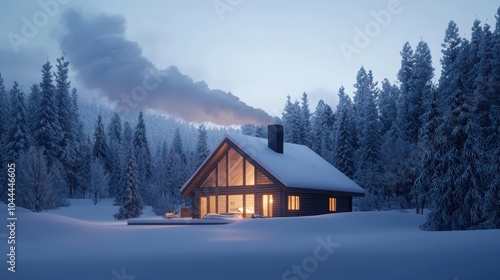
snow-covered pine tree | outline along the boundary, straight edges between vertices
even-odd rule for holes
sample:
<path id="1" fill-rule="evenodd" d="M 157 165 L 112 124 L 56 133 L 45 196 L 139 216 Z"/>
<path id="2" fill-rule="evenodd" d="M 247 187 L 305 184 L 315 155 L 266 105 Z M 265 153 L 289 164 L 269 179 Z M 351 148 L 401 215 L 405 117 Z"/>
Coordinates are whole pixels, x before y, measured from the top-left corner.
<path id="1" fill-rule="evenodd" d="M 90 179 L 89 174 L 91 174 L 90 165 L 93 160 L 92 146 L 93 147 L 91 139 L 89 137 L 85 137 L 79 141 L 79 149 L 78 164 L 75 171 L 75 187 L 74 196 L 77 197 L 85 198 L 89 188 L 90 183 Z"/>
<path id="2" fill-rule="evenodd" d="M 358 155 L 358 170 L 363 171 L 370 169 L 373 171 L 377 169 L 379 158 L 381 141 L 380 138 L 380 125 L 378 116 L 378 112 L 376 104 L 376 98 L 377 94 L 373 89 L 375 85 L 373 82 L 371 71 L 367 73 L 363 67 L 359 71 L 357 77 L 357 83 L 354 85 L 356 89 L 355 96 L 355 103 L 357 115 L 357 122 L 359 146 Z"/>
<path id="3" fill-rule="evenodd" d="M 441 53 L 442 53 L 441 64 L 442 68 L 439 81 L 437 102 L 442 115 L 448 115 L 451 102 L 451 98 L 457 89 L 457 67 L 456 62 L 460 51 L 461 39 L 459 35 L 459 29 L 454 21 L 450 21 L 445 32 L 444 42 L 441 44 L 442 48 Z"/>
<path id="4" fill-rule="evenodd" d="M 61 139 L 63 135 L 58 116 L 58 108 L 55 96 L 56 89 L 53 84 L 53 76 L 51 71 L 52 67 L 48 60 L 42 67 L 42 81 L 40 84 L 41 93 L 40 108 L 37 119 L 37 123 L 35 127 L 34 135 L 37 145 L 43 147 L 46 157 L 48 168 L 50 169 L 53 163 L 60 158 L 63 153 L 63 150 L 60 145 Z"/>
<path id="5" fill-rule="evenodd" d="M 345 92 L 344 88 L 341 87 L 338 94 L 339 98 L 339 102 L 337 106 L 336 113 L 337 120 L 335 126 L 335 137 L 333 154 L 334 162 L 334 166 L 350 178 L 354 178 L 354 176 L 356 169 L 354 158 L 354 146 L 353 144 L 354 138 L 352 134 L 351 123 L 353 123 L 352 118 L 350 107 L 352 107 L 352 103 L 350 97 Z"/>
<path id="6" fill-rule="evenodd" d="M 334 129 L 335 123 L 335 117 L 331 107 L 322 100 L 320 100 L 315 110 L 313 120 L 312 130 L 312 134 L 314 141 L 311 141 L 311 147 L 315 152 L 321 156 L 326 160 L 331 163 L 334 161 L 333 151 L 334 147 L 334 138 L 335 133 Z"/>
<path id="7" fill-rule="evenodd" d="M 122 122 L 119 114 L 118 113 L 114 113 L 112 118 L 108 127 L 108 138 L 110 143 L 113 142 L 120 144 L 122 139 Z"/>
<path id="8" fill-rule="evenodd" d="M 414 65 L 414 54 L 409 42 L 406 42 L 403 47 L 402 51 L 400 52 L 401 56 L 401 67 L 397 75 L 398 79 L 400 83 L 400 97 L 397 104 L 398 112 L 397 119 L 398 133 L 401 133 L 400 137 L 405 141 L 410 141 L 409 129 L 408 127 L 410 124 L 408 120 L 408 112 L 410 104 L 410 99 L 411 81 Z"/>
<path id="9" fill-rule="evenodd" d="M 89 188 L 90 196 L 94 204 L 97 205 L 102 199 L 108 195 L 108 191 L 109 177 L 106 173 L 104 167 L 100 159 L 94 159 L 90 165 L 90 184 Z"/>
<path id="10" fill-rule="evenodd" d="M 378 97 L 378 106 L 380 113 L 380 118 L 381 128 L 380 133 L 383 137 L 392 127 L 397 117 L 397 103 L 399 96 L 399 88 L 395 85 L 391 84 L 388 79 L 384 79 L 382 83 L 382 89 Z"/>
<path id="11" fill-rule="evenodd" d="M 381 201 L 381 196 L 384 190 L 380 188 L 381 183 L 380 164 L 380 149 L 381 143 L 380 130 L 380 126 L 376 104 L 377 93 L 375 89 L 376 84 L 373 81 L 372 71 L 366 72 L 362 66 L 357 75 L 357 81 L 354 86 L 356 89 L 354 98 L 355 102 L 357 130 L 359 147 L 355 154 L 357 171 L 355 173 L 355 179 L 359 184 L 367 189 L 375 198 L 374 202 L 377 203 Z M 376 209 L 381 209 L 381 205 L 375 205 Z M 368 202 L 369 196 L 367 196 L 363 202 Z"/>
<path id="12" fill-rule="evenodd" d="M 109 151 L 111 163 L 111 169 L 109 181 L 109 195 L 112 197 L 116 197 L 118 190 L 122 186 L 122 181 L 121 179 L 123 175 L 122 167 L 121 163 L 122 159 L 122 124 L 120 116 L 116 112 L 112 118 L 110 123 L 108 127 Z"/>
<path id="13" fill-rule="evenodd" d="M 34 135 L 38 121 L 39 112 L 40 108 L 41 96 L 41 92 L 40 88 L 37 84 L 33 84 L 31 88 L 31 91 L 28 97 L 27 111 L 28 117 L 28 123 L 30 130 L 31 134 Z"/>
<path id="14" fill-rule="evenodd" d="M 180 189 L 187 179 L 188 175 L 186 172 L 187 160 L 183 146 L 181 136 L 178 127 L 175 132 L 173 140 L 170 149 L 168 159 L 167 167 L 167 171 L 169 175 L 169 184 L 171 200 L 174 204 L 179 204 L 183 203 L 183 199 L 181 198 Z"/>
<path id="15" fill-rule="evenodd" d="M 65 173 L 72 172 L 74 165 L 75 149 L 76 141 L 74 133 L 74 126 L 73 119 L 71 116 L 72 107 L 70 93 L 70 83 L 68 76 L 69 61 L 66 61 L 64 55 L 56 60 L 57 62 L 55 75 L 55 89 L 58 117 L 58 121 L 62 131 L 62 135 L 60 145 L 64 152 L 60 156 L 60 161 L 65 168 Z"/>
<path id="16" fill-rule="evenodd" d="M 311 113 L 309 107 L 309 105 L 308 96 L 306 92 L 304 92 L 301 99 L 300 110 L 300 124 L 299 128 L 300 134 L 300 140 L 299 144 L 306 145 L 306 146 L 311 147 L 311 141 L 310 137 L 311 133 Z"/>
<path id="17" fill-rule="evenodd" d="M 263 125 L 258 125 L 257 124 L 256 129 L 254 136 L 256 137 L 263 138 L 267 138 L 267 127 L 266 127 Z"/>
<path id="18" fill-rule="evenodd" d="M 31 147 L 25 152 L 21 152 L 18 168 L 18 178 L 19 182 L 16 189 L 17 193 L 16 199 L 16 204 L 20 207 L 28 209 L 34 212 L 40 212 L 60 207 L 61 198 L 55 189 L 53 181 L 53 176 L 47 166 L 43 151 L 43 147 Z"/>
<path id="19" fill-rule="evenodd" d="M 470 58 L 476 48 L 464 40 L 458 59 L 460 70 L 458 80 L 458 89 L 453 98 L 449 115 L 436 130 L 436 153 L 435 158 L 437 162 L 431 192 L 433 200 L 433 205 L 426 222 L 422 227 L 428 230 L 459 230 L 476 229 L 484 220 L 481 207 L 482 200 L 485 191 L 482 185 L 481 171 L 482 167 L 479 148 L 479 127 L 474 113 L 475 99 L 467 83 L 468 79 L 463 75 L 468 75 Z"/>
<path id="20" fill-rule="evenodd" d="M 143 116 L 143 112 L 139 112 L 138 121 L 134 133 L 133 146 L 139 172 L 139 191 L 143 200 L 146 205 L 151 205 L 153 200 L 151 187 L 152 179 L 152 159 L 146 132 L 146 128 Z"/>
<path id="21" fill-rule="evenodd" d="M 425 41 L 420 41 L 417 46 L 413 57 L 414 65 L 411 74 L 409 97 L 407 121 L 408 121 L 408 129 L 407 133 L 410 143 L 414 144 L 418 143 L 419 131 L 422 126 L 422 117 L 425 113 L 424 102 L 431 95 L 432 79 L 434 76 L 434 69 L 432 66 L 432 59 L 428 45 Z"/>
<path id="22" fill-rule="evenodd" d="M 73 164 L 73 168 L 68 177 L 70 192 L 70 197 L 84 197 L 88 185 L 87 180 L 89 172 L 80 173 L 81 169 L 89 169 L 89 163 L 92 157 L 91 148 L 91 143 L 87 135 L 85 135 L 82 121 L 80 117 L 78 102 L 78 96 L 76 88 L 73 88 L 71 94 L 71 105 L 70 116 L 73 124 L 72 132 L 74 143 L 74 155 L 71 155 Z M 83 167 L 83 165 L 87 165 L 87 167 Z"/>
<path id="23" fill-rule="evenodd" d="M 487 139 L 487 143 L 486 148 L 489 152 L 490 158 L 488 164 L 484 171 L 491 175 L 485 196 L 485 202 L 483 206 L 483 210 L 486 220 L 481 227 L 486 228 L 500 228 L 500 146 L 498 142 L 500 138 L 500 8 L 498 8 L 496 16 L 496 27 L 493 36 L 493 45 L 492 70 L 489 79 L 489 86 L 490 90 L 488 97 L 490 103 L 491 125 L 491 134 Z"/>
<path id="24" fill-rule="evenodd" d="M 292 104 L 290 96 L 287 96 L 287 100 L 283 111 L 282 118 L 282 124 L 284 127 L 284 141 L 286 142 L 300 144 L 301 140 L 300 138 L 301 112 L 300 106 L 298 101 L 293 102 Z"/>
<path id="25" fill-rule="evenodd" d="M 94 159 L 98 158 L 102 161 L 104 165 L 108 174 L 111 170 L 111 162 L 109 156 L 109 148 L 106 140 L 103 121 L 101 115 L 99 115 L 97 121 L 94 133 L 93 156 Z"/>
<path id="26" fill-rule="evenodd" d="M 416 174 L 418 174 L 413 186 L 412 194 L 416 207 L 417 214 L 423 214 L 424 207 L 428 206 L 430 185 L 431 187 L 434 176 L 434 171 L 436 167 L 436 162 L 435 157 L 436 151 L 435 134 L 437 128 L 441 122 L 437 101 L 437 90 L 433 89 L 431 96 L 425 103 L 426 112 L 423 116 L 423 125 L 419 132 L 418 148 L 420 159 Z"/>
<path id="27" fill-rule="evenodd" d="M 115 219 L 120 220 L 139 217 L 142 215 L 143 205 L 142 199 L 139 190 L 139 178 L 138 169 L 135 157 L 135 152 L 132 150 L 130 150 L 128 155 L 127 162 L 127 167 L 125 173 L 125 180 L 123 196 L 123 202 L 118 211 L 114 216 Z"/>
<path id="28" fill-rule="evenodd" d="M 140 111 L 137 124 L 134 133 L 133 143 L 134 149 L 136 153 L 136 157 L 138 164 L 139 171 L 144 174 L 146 179 L 150 179 L 152 175 L 151 164 L 151 154 L 147 137 L 146 128 L 142 111 L 141 113 Z"/>
<path id="29" fill-rule="evenodd" d="M 195 168 L 193 169 L 197 169 L 206 159 L 209 155 L 210 151 L 208 148 L 207 139 L 207 132 L 205 126 L 206 125 L 201 124 L 198 129 L 198 139 L 195 152 Z"/>
<path id="30" fill-rule="evenodd" d="M 253 136 L 255 134 L 256 126 L 252 124 L 245 124 L 241 126 L 241 133 L 244 135 Z"/>
<path id="31" fill-rule="evenodd" d="M 8 162 L 16 162 L 19 158 L 21 152 L 24 151 L 26 152 L 33 142 L 29 131 L 27 119 L 26 106 L 24 99 L 24 93 L 19 89 L 19 85 L 15 80 L 13 87 L 10 91 L 10 106 L 7 131 L 5 135 L 5 151 L 4 149 L 5 156 Z"/>

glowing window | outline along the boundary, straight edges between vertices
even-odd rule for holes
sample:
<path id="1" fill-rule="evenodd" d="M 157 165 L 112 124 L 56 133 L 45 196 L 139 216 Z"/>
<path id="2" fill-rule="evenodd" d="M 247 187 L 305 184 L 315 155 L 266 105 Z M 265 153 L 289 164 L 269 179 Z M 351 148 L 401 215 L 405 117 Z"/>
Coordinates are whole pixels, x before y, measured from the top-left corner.
<path id="1" fill-rule="evenodd" d="M 330 212 L 334 212 L 337 211 L 336 208 L 336 198 L 329 198 L 329 210 Z"/>
<path id="2" fill-rule="evenodd" d="M 216 184 L 220 187 L 224 187 L 227 186 L 227 157 L 228 156 L 224 155 L 218 164 L 217 171 L 218 169 L 218 184 Z"/>
<path id="3" fill-rule="evenodd" d="M 239 154 L 233 149 L 230 149 L 228 153 L 229 169 L 229 186 L 242 186 L 243 184 L 243 157 Z"/>
<path id="4" fill-rule="evenodd" d="M 216 185 L 216 179 L 215 168 L 205 180 L 202 184 L 201 187 L 215 187 Z"/>
<path id="5" fill-rule="evenodd" d="M 252 164 L 247 161 L 245 161 L 245 173 L 246 171 L 245 178 L 245 185 L 249 186 L 250 185 L 255 185 L 255 168 Z"/>
<path id="6" fill-rule="evenodd" d="M 299 196 L 295 196 L 291 195 L 289 196 L 288 197 L 288 210 L 300 210 L 300 198 Z"/>
<path id="7" fill-rule="evenodd" d="M 228 195 L 228 213 L 243 213 L 243 195 Z"/>

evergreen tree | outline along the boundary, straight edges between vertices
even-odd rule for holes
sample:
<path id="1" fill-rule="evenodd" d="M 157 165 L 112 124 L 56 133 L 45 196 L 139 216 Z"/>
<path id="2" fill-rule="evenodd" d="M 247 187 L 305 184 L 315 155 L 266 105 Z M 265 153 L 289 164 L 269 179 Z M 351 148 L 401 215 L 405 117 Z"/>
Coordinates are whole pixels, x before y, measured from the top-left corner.
<path id="1" fill-rule="evenodd" d="M 267 138 L 267 128 L 265 126 L 261 125 L 258 125 L 256 126 L 255 137 L 263 138 Z"/>
<path id="2" fill-rule="evenodd" d="M 63 132 L 59 122 L 57 101 L 56 103 L 56 90 L 53 84 L 53 82 L 50 62 L 47 61 L 42 68 L 42 81 L 40 85 L 41 92 L 40 109 L 38 113 L 37 123 L 34 132 L 34 137 L 38 146 L 43 146 L 46 157 L 48 167 L 50 168 L 54 162 L 60 158 L 63 153 L 63 150 L 60 145 Z"/>
<path id="3" fill-rule="evenodd" d="M 68 172 L 68 179 L 70 191 L 70 197 L 74 197 L 77 195 L 85 196 L 85 191 L 88 185 L 86 177 L 89 172 L 83 173 L 80 174 L 81 169 L 89 171 L 89 163 L 92 157 L 91 147 L 91 143 L 83 130 L 83 124 L 80 117 L 78 102 L 78 95 L 76 89 L 73 87 L 71 95 L 71 106 L 70 115 L 73 125 L 72 130 L 74 150 L 72 150 L 73 154 L 70 155 L 72 164 L 72 168 L 70 172 Z"/>
<path id="4" fill-rule="evenodd" d="M 299 144 L 305 145 L 309 147 L 311 147 L 311 141 L 310 137 L 311 133 L 311 115 L 309 107 L 308 98 L 307 93 L 304 92 L 301 99 L 300 114 L 300 123 L 299 127 L 300 135 L 300 140 Z"/>
<path id="5" fill-rule="evenodd" d="M 436 90 L 432 90 L 433 93 L 427 105 L 426 113 L 423 116 L 424 125 L 422 127 L 419 132 L 419 138 L 418 145 L 420 157 L 417 174 L 419 174 L 414 183 L 412 192 L 416 206 L 417 214 L 423 214 L 423 210 L 429 200 L 428 194 L 434 175 L 434 171 L 436 167 L 436 162 L 434 157 L 436 153 L 435 133 L 441 121 L 438 109 Z"/>
<path id="6" fill-rule="evenodd" d="M 40 88 L 37 84 L 33 84 L 31 88 L 31 90 L 30 94 L 28 98 L 27 110 L 28 118 L 28 123 L 30 130 L 31 134 L 34 135 L 38 121 L 41 99 L 41 92 Z"/>
<path id="7" fill-rule="evenodd" d="M 29 130 L 27 120 L 26 105 L 24 99 L 24 93 L 19 88 L 19 84 L 15 81 L 13 87 L 10 92 L 10 112 L 8 124 L 9 124 L 7 132 L 5 136 L 5 156 L 8 161 L 13 162 L 18 160 L 19 156 L 22 151 L 27 151 L 32 144 L 32 139 Z"/>
<path id="8" fill-rule="evenodd" d="M 459 29 L 454 21 L 450 21 L 446 30 L 444 41 L 441 45 L 443 49 L 441 50 L 442 54 L 441 63 L 442 67 L 441 74 L 439 81 L 438 92 L 438 104 L 440 111 L 444 115 L 449 113 L 444 110 L 449 110 L 451 102 L 451 98 L 457 89 L 457 79 L 458 75 L 456 62 L 459 54 L 462 40 L 459 35 Z"/>
<path id="9" fill-rule="evenodd" d="M 56 66 L 57 70 L 55 74 L 55 91 L 58 116 L 58 121 L 62 131 L 60 146 L 63 150 L 63 154 L 61 154 L 59 159 L 64 166 L 67 172 L 72 170 L 76 147 L 75 146 L 76 139 L 74 133 L 74 128 L 76 124 L 72 122 L 74 120 L 71 116 L 72 107 L 70 93 L 70 82 L 68 79 L 68 73 L 69 61 L 66 61 L 64 55 L 62 57 L 57 59 L 57 64 Z"/>
<path id="10" fill-rule="evenodd" d="M 400 83 L 400 97 L 397 104 L 398 108 L 397 122 L 398 132 L 402 134 L 398 137 L 401 137 L 405 141 L 410 141 L 409 128 L 410 123 L 408 119 L 408 112 L 410 104 L 410 97 L 411 81 L 414 65 L 414 54 L 410 44 L 406 41 L 400 54 L 402 58 L 401 63 L 401 67 L 398 73 L 398 79 Z"/>
<path id="11" fill-rule="evenodd" d="M 127 161 L 127 166 L 125 174 L 125 180 L 123 196 L 123 204 L 119 207 L 119 212 L 114 215 L 114 219 L 120 220 L 139 217 L 142 215 L 143 205 L 142 199 L 139 190 L 139 178 L 138 169 L 135 157 L 135 152 L 130 149 Z"/>
<path id="12" fill-rule="evenodd" d="M 100 159 L 103 163 L 107 172 L 109 173 L 111 169 L 111 164 L 109 156 L 109 149 L 106 140 L 104 130 L 104 126 L 101 115 L 99 115 L 98 118 L 94 133 L 93 157 L 95 159 Z"/>
<path id="13" fill-rule="evenodd" d="M 312 136 L 315 141 L 311 141 L 311 148 L 318 154 L 331 163 L 333 162 L 334 134 L 335 117 L 331 107 L 322 100 L 320 100 L 315 110 L 313 121 L 312 130 Z"/>
<path id="14" fill-rule="evenodd" d="M 397 86 L 393 85 L 385 78 L 382 83 L 382 89 L 378 97 L 378 105 L 380 113 L 380 119 L 381 127 L 380 134 L 384 135 L 392 128 L 395 121 L 397 117 L 397 102 L 399 95 L 399 90 Z"/>
<path id="15" fill-rule="evenodd" d="M 75 170 L 75 189 L 73 193 L 73 197 L 77 195 L 82 198 L 85 198 L 89 188 L 90 183 L 90 179 L 89 174 L 91 174 L 91 169 L 90 165 L 93 160 L 93 156 L 92 149 L 93 147 L 91 139 L 88 137 L 84 137 L 79 143 L 79 147 L 78 149 L 79 153 L 78 160 L 78 164 Z"/>
<path id="16" fill-rule="evenodd" d="M 96 159 L 97 160 L 93 160 L 90 166 L 90 186 L 89 190 L 91 198 L 95 206 L 101 201 L 103 197 L 107 197 L 107 191 L 109 182 L 109 177 L 106 173 L 103 165 L 100 160 Z"/>
<path id="17" fill-rule="evenodd" d="M 291 101 L 290 96 L 287 96 L 287 102 L 286 102 L 282 117 L 282 123 L 284 127 L 284 141 L 290 143 L 301 144 L 301 109 L 297 100 L 293 104 Z"/>
<path id="18" fill-rule="evenodd" d="M 466 86 L 461 82 L 466 80 L 459 76 L 459 87 L 452 100 L 451 115 L 437 128 L 436 135 L 437 150 L 435 157 L 437 163 L 431 193 L 433 200 L 433 207 L 423 228 L 429 230 L 463 230 L 476 228 L 482 221 L 482 216 L 479 207 L 481 197 L 484 195 L 481 189 L 481 165 L 479 161 L 477 137 L 477 123 L 473 111 L 473 98 L 463 90 Z M 465 48 L 460 54 L 459 61 L 465 61 L 470 54 Z"/>
<path id="19" fill-rule="evenodd" d="M 196 160 L 195 163 L 195 168 L 198 168 L 206 159 L 209 155 L 210 152 L 208 148 L 207 139 L 207 132 L 205 127 L 203 124 L 199 126 L 198 131 L 198 140 L 195 152 L 195 156 Z"/>
<path id="20" fill-rule="evenodd" d="M 244 135 L 253 136 L 255 134 L 256 126 L 252 124 L 245 124 L 241 126 L 241 133 Z"/>
<path id="21" fill-rule="evenodd" d="M 138 121 L 134 133 L 133 145 L 136 153 L 136 158 L 138 162 L 138 166 L 140 174 L 144 174 L 146 179 L 150 179 L 152 175 L 151 164 L 151 153 L 149 147 L 149 145 L 146 134 L 146 128 L 142 112 L 139 113 Z"/>
<path id="22" fill-rule="evenodd" d="M 63 205 L 65 200 L 56 189 L 54 185 L 54 179 L 53 175 L 49 170 L 47 166 L 43 151 L 43 147 L 31 147 L 25 152 L 21 152 L 19 164 L 18 163 L 19 171 L 17 189 L 16 204 L 20 207 L 28 209 L 34 212 L 40 212 L 57 208 Z"/>
<path id="23" fill-rule="evenodd" d="M 413 58 L 414 63 L 413 70 L 411 74 L 410 89 L 408 98 L 409 102 L 408 104 L 407 127 L 407 133 L 410 143 L 417 144 L 419 131 L 422 126 L 422 117 L 425 112 L 424 105 L 425 100 L 428 100 L 431 93 L 432 83 L 432 79 L 434 75 L 434 69 L 432 66 L 432 60 L 429 47 L 424 41 L 420 41 L 415 51 Z"/>
<path id="24" fill-rule="evenodd" d="M 122 122 L 120 117 L 118 113 L 114 113 L 114 114 L 108 127 L 108 138 L 110 143 L 112 143 L 121 144 L 122 136 Z"/>
<path id="25" fill-rule="evenodd" d="M 167 172 L 169 175 L 169 180 L 168 184 L 170 189 L 170 195 L 174 204 L 178 204 L 182 202 L 181 201 L 180 189 L 187 179 L 188 175 L 186 173 L 187 159 L 184 151 L 181 136 L 178 127 L 175 132 L 173 140 L 171 146 L 168 158 L 167 168 Z"/>
<path id="26" fill-rule="evenodd" d="M 352 130 L 350 126 L 353 121 L 351 120 L 352 116 L 350 113 L 350 108 L 352 103 L 349 97 L 345 92 L 343 87 L 341 87 L 338 94 L 339 98 L 339 102 L 336 109 L 337 121 L 335 127 L 336 134 L 334 148 L 334 166 L 350 178 L 353 178 L 356 170 L 354 158 L 354 150 Z"/>
<path id="27" fill-rule="evenodd" d="M 109 196 L 116 197 L 118 190 L 122 184 L 122 180 L 121 180 L 123 173 L 121 162 L 122 160 L 122 128 L 121 119 L 119 115 L 115 112 L 108 127 L 109 150 L 110 158 L 112 163 L 111 168 L 109 184 Z"/>
<path id="28" fill-rule="evenodd" d="M 354 85 L 356 89 L 355 96 L 355 103 L 357 115 L 357 121 L 359 145 L 358 158 L 358 169 L 362 170 L 367 169 L 375 169 L 379 159 L 381 141 L 380 138 L 380 126 L 378 118 L 378 113 L 375 100 L 376 100 L 377 93 L 373 90 L 374 87 L 373 78 L 370 70 L 367 74 L 363 67 L 359 71 L 357 77 L 357 83 Z"/>
<path id="29" fill-rule="evenodd" d="M 133 147 L 135 154 L 139 172 L 139 191 L 143 200 L 146 205 L 151 205 L 153 200 L 152 179 L 152 159 L 146 134 L 146 128 L 142 113 L 140 111 L 137 124 L 134 132 Z"/>

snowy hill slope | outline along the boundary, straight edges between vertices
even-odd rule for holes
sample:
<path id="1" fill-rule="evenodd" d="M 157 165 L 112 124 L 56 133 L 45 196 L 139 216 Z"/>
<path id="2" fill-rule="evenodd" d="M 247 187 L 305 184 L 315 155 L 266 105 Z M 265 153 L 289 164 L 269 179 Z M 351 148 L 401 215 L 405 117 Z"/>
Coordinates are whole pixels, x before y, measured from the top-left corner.
<path id="1" fill-rule="evenodd" d="M 500 279 L 500 231 L 423 232 L 418 227 L 425 218 L 411 213 L 389 212 L 359 212 L 308 217 L 247 220 L 227 225 L 181 226 L 127 226 L 120 222 L 92 217 L 101 206 L 103 213 L 110 212 L 108 204 L 85 206 L 85 202 L 73 202 L 73 206 L 48 213 L 34 213 L 18 208 L 17 249 L 17 273 L 9 273 L 4 265 L 0 275 L 0 279 L 219 279 L 458 279 Z M 0 259 L 5 265 L 7 249 L 5 239 L 1 239 L 0 248 L 1 255 Z M 83 219 L 83 212 L 90 216 L 83 220 L 60 215 L 76 216 L 70 212 L 71 207 L 80 208 L 77 213 Z M 7 217 L 5 204 L 1 204 L 0 216 Z M 1 226 L 0 237 L 5 236 L 5 226 Z"/>

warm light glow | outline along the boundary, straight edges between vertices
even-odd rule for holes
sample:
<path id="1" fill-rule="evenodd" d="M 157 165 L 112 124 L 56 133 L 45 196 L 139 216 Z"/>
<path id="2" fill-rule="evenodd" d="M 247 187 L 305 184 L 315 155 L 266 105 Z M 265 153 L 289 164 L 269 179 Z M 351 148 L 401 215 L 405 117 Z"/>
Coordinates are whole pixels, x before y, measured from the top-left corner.
<path id="1" fill-rule="evenodd" d="M 288 198 L 288 210 L 300 210 L 300 198 L 299 196 L 289 195 Z"/>
<path id="2" fill-rule="evenodd" d="M 273 203 L 273 199 L 271 198 L 270 197 L 269 203 Z"/>
<path id="3" fill-rule="evenodd" d="M 330 212 L 334 212 L 337 211 L 336 208 L 336 198 L 329 198 L 329 210 Z"/>

